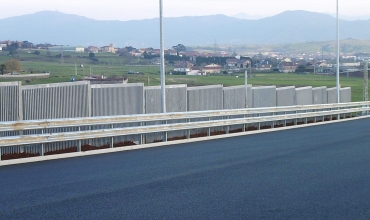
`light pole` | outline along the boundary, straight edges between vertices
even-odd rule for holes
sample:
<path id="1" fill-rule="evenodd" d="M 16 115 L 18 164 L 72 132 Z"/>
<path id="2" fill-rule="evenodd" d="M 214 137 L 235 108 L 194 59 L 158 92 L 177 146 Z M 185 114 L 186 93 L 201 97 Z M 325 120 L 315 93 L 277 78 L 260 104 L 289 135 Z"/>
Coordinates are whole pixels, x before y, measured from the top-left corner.
<path id="1" fill-rule="evenodd" d="M 161 62 L 160 66 L 161 82 L 161 107 L 162 113 L 166 113 L 166 106 L 165 87 L 165 67 L 164 50 L 164 46 L 163 27 L 163 7 L 162 0 L 159 0 L 160 6 L 160 52 Z"/>
<path id="2" fill-rule="evenodd" d="M 339 64 L 340 48 L 339 39 L 339 0 L 336 1 L 337 15 L 337 61 L 336 78 L 337 96 L 337 102 L 340 103 L 340 90 L 339 73 L 340 69 Z"/>

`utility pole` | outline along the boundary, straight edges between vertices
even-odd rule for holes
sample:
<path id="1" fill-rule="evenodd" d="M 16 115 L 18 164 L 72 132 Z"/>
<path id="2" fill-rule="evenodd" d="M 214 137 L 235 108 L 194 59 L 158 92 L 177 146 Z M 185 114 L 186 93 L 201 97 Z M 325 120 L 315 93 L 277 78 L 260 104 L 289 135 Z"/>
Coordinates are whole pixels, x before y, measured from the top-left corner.
<path id="1" fill-rule="evenodd" d="M 337 63 L 336 78 L 337 96 L 337 102 L 340 103 L 340 83 L 339 79 L 340 73 L 339 75 L 340 71 L 339 61 L 340 51 L 339 34 L 339 0 L 337 0 Z"/>
<path id="2" fill-rule="evenodd" d="M 160 67 L 161 77 L 161 107 L 162 113 L 166 113 L 166 103 L 165 80 L 165 66 L 164 49 L 164 45 L 163 26 L 163 5 L 162 0 L 159 1 L 160 5 L 160 51 L 161 63 Z"/>
<path id="3" fill-rule="evenodd" d="M 368 101 L 368 62 L 370 61 L 366 60 L 365 59 L 364 68 L 364 78 L 363 93 L 363 101 Z"/>
<path id="4" fill-rule="evenodd" d="M 245 101 L 245 108 L 248 108 L 248 72 L 246 69 L 245 74 L 245 96 L 246 94 Z"/>
<path id="5" fill-rule="evenodd" d="M 63 45 L 61 45 L 61 64 L 64 64 L 64 60 L 63 51 Z"/>

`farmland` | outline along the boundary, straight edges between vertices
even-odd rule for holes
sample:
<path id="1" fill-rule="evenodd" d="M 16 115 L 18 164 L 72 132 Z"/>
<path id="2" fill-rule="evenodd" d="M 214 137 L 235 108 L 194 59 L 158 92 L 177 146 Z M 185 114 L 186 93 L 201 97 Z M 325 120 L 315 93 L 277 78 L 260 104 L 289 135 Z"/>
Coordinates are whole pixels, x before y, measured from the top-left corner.
<path id="1" fill-rule="evenodd" d="M 56 52 L 50 54 L 45 51 L 40 51 L 40 55 L 33 52 L 21 51 L 14 56 L 21 61 L 23 70 L 21 74 L 41 73 L 50 71 L 50 78 L 46 79 L 33 79 L 31 80 L 23 79 L 21 84 L 26 85 L 68 82 L 74 77 L 79 80 L 86 76 L 93 75 L 104 75 L 108 77 L 128 77 L 128 83 L 143 83 L 151 86 L 160 85 L 160 81 L 159 66 L 155 66 L 147 65 L 149 61 L 131 57 L 120 57 L 119 55 L 110 53 L 100 53 L 95 55 L 99 62 L 94 64 L 89 58 L 89 53 L 64 53 L 63 62 L 58 53 Z M 335 77 L 327 75 L 301 74 L 260 73 L 252 73 L 252 77 L 248 79 L 248 83 L 256 86 L 261 85 L 292 86 L 300 87 L 305 86 L 321 87 L 319 86 L 335 87 Z M 173 75 L 168 74 L 173 70 L 173 66 L 166 65 L 166 84 L 186 84 L 189 86 L 197 86 L 217 84 L 222 84 L 226 86 L 244 85 L 244 73 L 228 75 L 218 74 L 219 75 L 197 76 Z M 362 97 L 363 79 L 353 77 L 347 78 L 344 74 L 341 78 L 341 87 L 352 87 L 352 101 L 361 101 Z M 4 63 L 5 61 L 14 57 L 8 57 L 4 51 L 0 55 L 0 63 Z M 143 74 L 126 74 L 130 71 L 139 72 Z M 127 63 L 137 63 L 134 65 L 127 65 Z M 3 82 L 15 80 L 0 80 Z"/>

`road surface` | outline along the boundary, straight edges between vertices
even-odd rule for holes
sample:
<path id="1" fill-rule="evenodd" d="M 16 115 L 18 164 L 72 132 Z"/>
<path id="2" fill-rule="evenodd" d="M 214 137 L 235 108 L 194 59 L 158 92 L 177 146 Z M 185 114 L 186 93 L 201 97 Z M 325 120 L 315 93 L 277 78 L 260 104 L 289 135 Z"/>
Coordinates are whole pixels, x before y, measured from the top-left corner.
<path id="1" fill-rule="evenodd" d="M 370 219 L 370 118 L 353 121 L 238 137 L 164 147 L 76 158 L 0 167 L 0 219 Z"/>

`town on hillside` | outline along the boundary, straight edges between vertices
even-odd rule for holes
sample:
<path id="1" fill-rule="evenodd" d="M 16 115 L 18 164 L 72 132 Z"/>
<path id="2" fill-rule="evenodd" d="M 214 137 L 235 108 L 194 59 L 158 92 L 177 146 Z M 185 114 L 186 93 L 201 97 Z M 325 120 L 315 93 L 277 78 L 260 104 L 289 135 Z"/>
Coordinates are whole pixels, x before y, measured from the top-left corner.
<path id="1" fill-rule="evenodd" d="M 336 70 L 336 54 L 332 53 L 324 53 L 321 51 L 314 54 L 305 54 L 304 52 L 295 54 L 283 54 L 279 52 L 258 52 L 246 54 L 229 53 L 221 50 L 196 50 L 188 48 L 181 44 L 179 44 L 165 50 L 165 55 L 166 65 L 171 65 L 172 67 L 170 74 L 188 75 L 228 74 L 249 71 L 265 72 L 288 73 L 334 74 Z M 84 47 L 78 46 L 43 44 L 34 44 L 28 41 L 0 41 L 0 54 L 16 57 L 17 51 L 23 50 L 33 54 L 40 54 L 40 51 L 46 51 L 47 54 L 57 53 L 60 58 L 70 53 L 76 53 L 88 58 L 93 64 L 104 64 L 104 61 L 99 61 L 97 54 L 102 53 L 109 53 L 116 54 L 122 57 L 130 57 L 139 59 L 126 59 L 130 61 L 125 65 L 160 65 L 160 50 L 153 48 L 136 48 L 129 46 L 121 48 L 114 47 L 112 44 L 100 47 L 94 46 Z M 370 53 L 341 53 L 340 60 L 340 72 L 355 73 L 363 71 L 362 61 L 370 59 Z"/>

